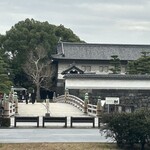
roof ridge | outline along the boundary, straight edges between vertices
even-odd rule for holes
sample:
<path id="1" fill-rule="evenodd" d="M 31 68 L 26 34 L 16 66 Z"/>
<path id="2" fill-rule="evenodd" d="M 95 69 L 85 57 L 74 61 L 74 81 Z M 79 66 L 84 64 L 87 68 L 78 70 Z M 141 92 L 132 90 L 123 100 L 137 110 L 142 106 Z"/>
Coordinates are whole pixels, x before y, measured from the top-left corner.
<path id="1" fill-rule="evenodd" d="M 114 46 L 150 46 L 150 44 L 130 44 L 124 43 L 126 44 L 121 43 L 123 44 L 119 43 L 121 44 L 113 43 L 86 43 L 72 42 L 62 42 L 63 44 L 74 45 L 103 45 L 107 46 L 105 45 Z"/>
<path id="2" fill-rule="evenodd" d="M 85 74 L 67 74 L 63 77 L 66 78 L 102 78 L 100 79 L 104 78 L 109 79 L 109 78 L 114 79 L 142 79 L 140 80 L 144 79 L 142 80 L 146 79 L 144 80 L 150 80 L 150 75 L 134 75 L 128 74 L 124 75 L 116 74 L 106 74 L 108 75 L 104 74 L 89 74 L 83 73 Z"/>

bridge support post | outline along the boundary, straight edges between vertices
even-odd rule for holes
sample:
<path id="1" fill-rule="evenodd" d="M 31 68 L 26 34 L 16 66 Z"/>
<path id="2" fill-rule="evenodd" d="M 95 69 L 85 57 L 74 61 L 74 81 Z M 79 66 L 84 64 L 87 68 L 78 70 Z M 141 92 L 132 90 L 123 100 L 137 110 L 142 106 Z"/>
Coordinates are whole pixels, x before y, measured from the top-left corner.
<path id="1" fill-rule="evenodd" d="M 85 93 L 84 104 L 84 113 L 87 113 L 88 111 L 88 104 L 89 98 L 88 93 Z"/>
<path id="2" fill-rule="evenodd" d="M 69 91 L 66 87 L 65 92 L 65 103 L 67 100 L 67 98 L 69 94 Z"/>
<path id="3" fill-rule="evenodd" d="M 47 95 L 46 102 L 46 107 L 47 113 L 45 115 L 46 117 L 50 117 L 49 108 L 49 99 Z"/>
<path id="4" fill-rule="evenodd" d="M 14 92 L 13 97 L 15 104 L 15 114 L 18 114 L 18 99 L 17 94 L 18 93 Z"/>
<path id="5" fill-rule="evenodd" d="M 97 104 L 97 116 L 100 117 L 102 112 L 101 99 L 99 97 Z"/>
<path id="6" fill-rule="evenodd" d="M 4 113 L 3 114 L 5 118 L 8 118 L 9 116 L 10 108 L 9 107 L 9 103 L 8 96 L 4 95 L 4 103 L 3 101 Z"/>

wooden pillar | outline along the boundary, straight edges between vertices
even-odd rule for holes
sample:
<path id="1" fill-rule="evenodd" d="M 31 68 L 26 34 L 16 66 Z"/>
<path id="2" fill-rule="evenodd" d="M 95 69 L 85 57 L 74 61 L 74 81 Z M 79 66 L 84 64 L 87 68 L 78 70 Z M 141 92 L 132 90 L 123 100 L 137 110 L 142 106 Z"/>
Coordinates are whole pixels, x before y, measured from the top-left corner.
<path id="1" fill-rule="evenodd" d="M 69 93 L 69 89 L 67 87 L 65 90 L 65 101 L 66 103 Z"/>
<path id="2" fill-rule="evenodd" d="M 18 97 L 16 92 L 15 91 L 13 97 L 15 104 L 15 114 L 18 114 Z"/>
<path id="3" fill-rule="evenodd" d="M 9 106 L 9 102 L 10 101 L 6 100 L 4 102 L 4 117 L 7 118 L 9 117 L 9 113 L 10 109 Z"/>
<path id="4" fill-rule="evenodd" d="M 97 116 L 100 117 L 102 112 L 101 99 L 99 97 L 97 104 Z"/>
<path id="5" fill-rule="evenodd" d="M 87 113 L 88 111 L 88 104 L 89 98 L 88 93 L 85 93 L 84 104 L 84 113 Z"/>
<path id="6" fill-rule="evenodd" d="M 47 95 L 46 101 L 46 105 L 47 113 L 45 115 L 46 117 L 50 117 L 49 108 L 49 99 Z"/>

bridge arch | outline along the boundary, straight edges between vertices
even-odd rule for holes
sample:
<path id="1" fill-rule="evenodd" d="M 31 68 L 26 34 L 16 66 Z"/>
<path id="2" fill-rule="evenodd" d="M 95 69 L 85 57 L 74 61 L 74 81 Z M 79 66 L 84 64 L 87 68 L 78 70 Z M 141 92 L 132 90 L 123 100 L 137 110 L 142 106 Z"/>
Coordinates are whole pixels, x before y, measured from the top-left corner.
<path id="1" fill-rule="evenodd" d="M 58 102 L 71 104 L 72 105 L 76 107 L 81 111 L 85 113 L 87 112 L 87 114 L 93 116 L 97 116 L 99 115 L 98 112 L 101 111 L 97 109 L 100 108 L 96 106 L 98 105 L 87 104 L 87 105 L 86 107 L 85 101 L 76 96 L 68 94 L 66 95 L 61 95 L 55 98 L 54 97 L 54 102 Z M 86 109 L 88 110 L 85 110 Z"/>

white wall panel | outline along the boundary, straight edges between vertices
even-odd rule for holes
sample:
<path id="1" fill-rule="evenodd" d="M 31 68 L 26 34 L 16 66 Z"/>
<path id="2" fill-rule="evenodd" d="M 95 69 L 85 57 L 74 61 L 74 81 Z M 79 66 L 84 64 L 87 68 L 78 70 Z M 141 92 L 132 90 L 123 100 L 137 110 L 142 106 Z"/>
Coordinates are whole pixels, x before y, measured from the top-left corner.
<path id="1" fill-rule="evenodd" d="M 73 89 L 139 89 L 143 90 L 150 89 L 150 80 L 108 80 L 102 79 L 104 80 L 100 79 L 66 79 L 65 84 L 66 88 Z"/>

